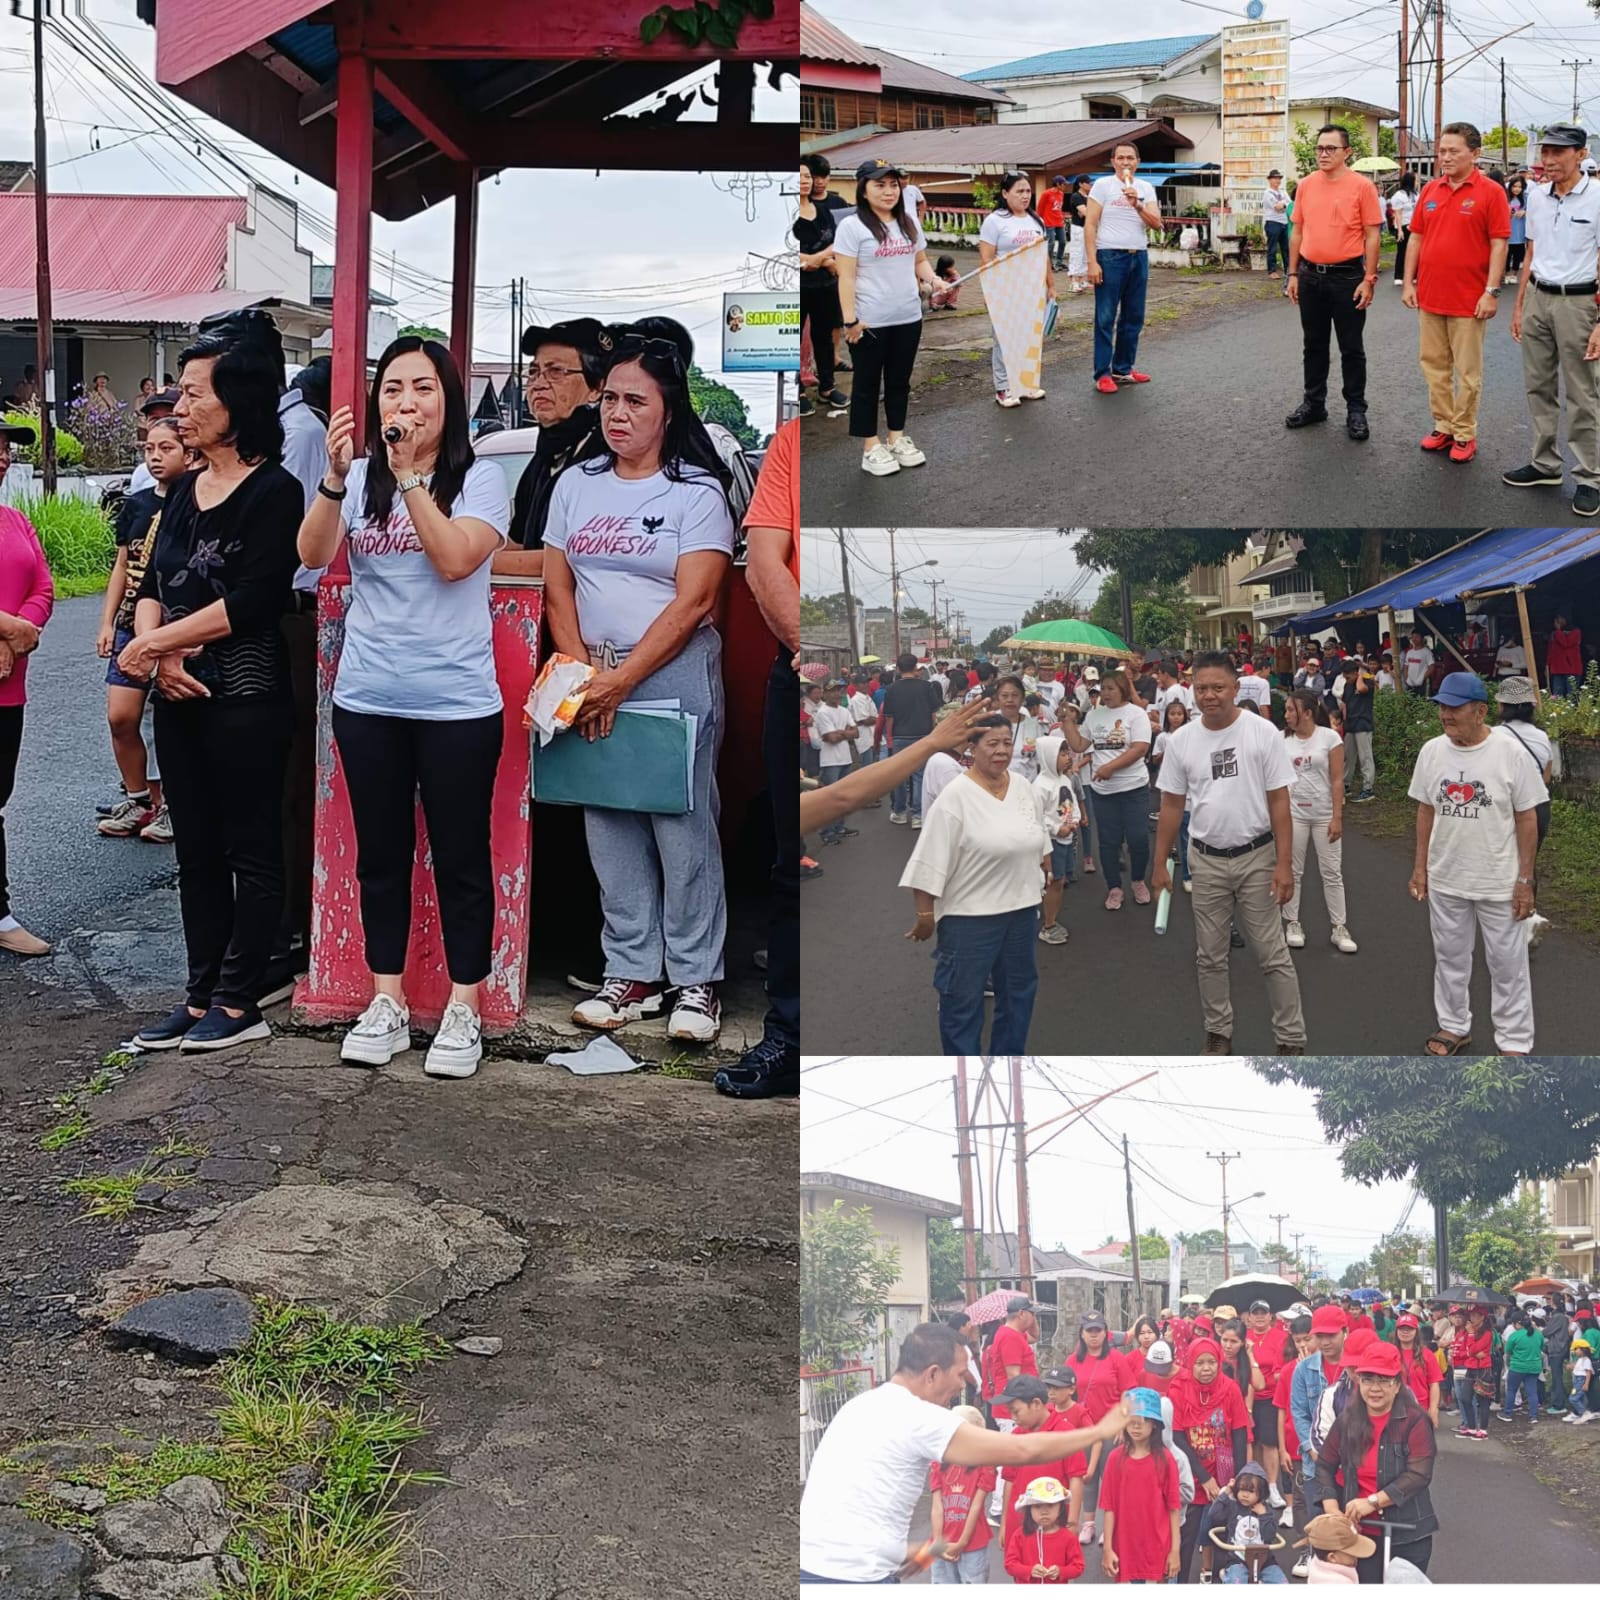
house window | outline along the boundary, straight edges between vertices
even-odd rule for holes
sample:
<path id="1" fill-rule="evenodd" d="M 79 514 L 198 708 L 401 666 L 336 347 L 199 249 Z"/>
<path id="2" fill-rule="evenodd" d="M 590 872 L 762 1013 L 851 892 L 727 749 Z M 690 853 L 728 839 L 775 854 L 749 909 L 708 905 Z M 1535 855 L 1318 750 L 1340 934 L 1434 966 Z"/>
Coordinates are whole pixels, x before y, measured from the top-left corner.
<path id="1" fill-rule="evenodd" d="M 1587 1226 L 1589 1220 L 1586 1187 L 1582 1179 L 1565 1179 L 1560 1181 L 1557 1188 L 1555 1225 L 1559 1227 L 1575 1228 Z"/>
<path id="2" fill-rule="evenodd" d="M 1088 117 L 1092 120 L 1129 120 L 1130 114 L 1126 107 L 1117 102 L 1090 99 L 1088 103 Z"/>
<path id="3" fill-rule="evenodd" d="M 800 99 L 799 121 L 801 129 L 808 130 L 816 129 L 816 98 L 813 93 L 802 92 Z"/>
<path id="4" fill-rule="evenodd" d="M 815 97 L 817 120 L 815 125 L 818 130 L 825 132 L 837 131 L 836 101 L 832 95 L 820 95 Z"/>
<path id="5" fill-rule="evenodd" d="M 918 104 L 915 108 L 915 127 L 919 130 L 934 128 L 941 128 L 945 126 L 945 112 L 943 107 Z"/>

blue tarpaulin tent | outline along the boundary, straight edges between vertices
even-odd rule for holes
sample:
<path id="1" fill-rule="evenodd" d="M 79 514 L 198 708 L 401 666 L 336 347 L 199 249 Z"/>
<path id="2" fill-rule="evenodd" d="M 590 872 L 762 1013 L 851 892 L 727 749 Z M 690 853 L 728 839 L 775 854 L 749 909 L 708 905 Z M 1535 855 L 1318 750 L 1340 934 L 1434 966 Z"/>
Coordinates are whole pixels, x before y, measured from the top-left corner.
<path id="1" fill-rule="evenodd" d="M 1287 630 L 1297 633 L 1315 632 L 1355 618 L 1388 610 L 1412 610 L 1529 588 L 1545 577 L 1600 554 L 1600 529 L 1521 528 L 1488 531 L 1357 594 L 1290 619 Z"/>

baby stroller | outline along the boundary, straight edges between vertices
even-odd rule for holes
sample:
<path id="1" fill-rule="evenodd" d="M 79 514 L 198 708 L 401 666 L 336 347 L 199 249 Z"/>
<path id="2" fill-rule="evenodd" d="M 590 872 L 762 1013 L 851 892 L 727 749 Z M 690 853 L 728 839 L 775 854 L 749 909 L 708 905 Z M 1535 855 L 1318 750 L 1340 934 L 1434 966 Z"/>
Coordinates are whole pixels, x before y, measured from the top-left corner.
<path id="1" fill-rule="evenodd" d="M 1273 1563 L 1275 1552 L 1285 1547 L 1286 1541 L 1281 1532 L 1271 1545 L 1254 1544 L 1250 1545 L 1234 1545 L 1226 1541 L 1226 1529 L 1219 1527 L 1211 1527 L 1208 1536 L 1216 1549 L 1232 1552 L 1240 1556 L 1248 1575 L 1247 1582 L 1252 1585 L 1262 1583 L 1262 1570 L 1269 1564 Z M 1287 1576 L 1279 1568 L 1282 1582 L 1287 1582 Z"/>

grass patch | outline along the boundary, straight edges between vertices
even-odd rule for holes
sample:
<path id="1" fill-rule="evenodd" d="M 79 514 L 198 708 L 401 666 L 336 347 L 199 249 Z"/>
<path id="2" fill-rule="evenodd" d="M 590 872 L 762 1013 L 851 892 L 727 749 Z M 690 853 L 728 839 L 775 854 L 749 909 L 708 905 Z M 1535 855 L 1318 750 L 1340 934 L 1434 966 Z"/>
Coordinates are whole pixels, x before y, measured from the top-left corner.
<path id="1" fill-rule="evenodd" d="M 658 1075 L 666 1078 L 683 1079 L 697 1079 L 701 1074 L 686 1051 L 665 1060 L 658 1066 Z"/>
<path id="2" fill-rule="evenodd" d="M 135 1055 L 130 1051 L 114 1050 L 107 1053 L 102 1059 L 102 1067 L 114 1069 L 126 1069 L 134 1065 Z"/>
<path id="3" fill-rule="evenodd" d="M 425 1433 L 421 1411 L 404 1397 L 403 1380 L 422 1366 L 448 1355 L 448 1344 L 414 1323 L 388 1329 L 341 1322 L 316 1309 L 259 1303 L 257 1330 L 248 1348 L 220 1368 L 216 1442 L 161 1441 L 148 1459 L 118 1454 L 59 1474 L 61 1481 L 101 1488 L 111 1503 L 152 1496 L 184 1476 L 199 1474 L 216 1480 L 238 1521 L 228 1547 L 245 1572 L 244 1582 L 227 1588 L 218 1600 L 397 1600 L 406 1593 L 403 1572 L 415 1543 L 410 1516 L 397 1508 L 398 1495 L 410 1484 L 444 1481 L 437 1474 L 412 1473 L 401 1466 L 401 1454 Z M 37 1476 L 25 1503 L 31 1513 L 57 1526 L 82 1528 L 93 1521 L 49 1498 L 49 1476 Z M 299 1492 L 290 1496 L 281 1480 L 298 1468 Z"/>
<path id="4" fill-rule="evenodd" d="M 931 375 L 926 381 L 927 386 L 935 386 L 949 382 L 949 374 L 942 372 Z"/>
<path id="5" fill-rule="evenodd" d="M 203 1158 L 210 1152 L 205 1147 L 179 1137 L 169 1137 L 163 1144 L 153 1149 L 135 1169 L 121 1174 L 94 1174 L 65 1180 L 62 1191 L 87 1201 L 77 1220 L 106 1219 L 116 1221 L 124 1220 L 140 1207 L 137 1196 L 143 1187 L 154 1183 L 166 1190 L 187 1186 L 194 1180 L 192 1172 L 168 1170 L 168 1164 L 174 1160 Z"/>
<path id="6" fill-rule="evenodd" d="M 44 496 L 20 501 L 15 508 L 33 524 L 44 549 L 58 599 L 103 592 L 115 557 L 115 543 L 111 523 L 94 502 L 70 496 Z"/>
<path id="7" fill-rule="evenodd" d="M 63 1149 L 83 1138 L 90 1132 L 90 1124 L 82 1110 L 73 1102 L 70 1112 L 64 1119 L 41 1136 L 39 1143 L 40 1149 L 47 1152 L 55 1152 Z M 65 1106 L 52 1102 L 58 1110 L 67 1110 Z"/>

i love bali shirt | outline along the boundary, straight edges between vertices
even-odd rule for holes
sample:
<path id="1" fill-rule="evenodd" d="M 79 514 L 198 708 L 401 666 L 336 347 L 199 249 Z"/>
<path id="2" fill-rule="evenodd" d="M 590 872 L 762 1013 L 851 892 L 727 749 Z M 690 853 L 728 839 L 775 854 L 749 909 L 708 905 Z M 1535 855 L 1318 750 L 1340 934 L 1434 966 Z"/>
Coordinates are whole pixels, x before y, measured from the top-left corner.
<path id="1" fill-rule="evenodd" d="M 676 595 L 676 569 L 681 556 L 714 550 L 731 558 L 736 544 L 733 517 L 721 484 L 707 473 L 673 482 L 662 471 L 642 479 L 622 479 L 609 463 L 595 462 L 569 468 L 556 483 L 545 533 L 545 546 L 560 551 L 574 573 L 579 628 L 591 654 L 608 667 L 632 650 Z"/>
<path id="2" fill-rule="evenodd" d="M 1513 736 L 1500 727 L 1490 727 L 1484 740 L 1471 747 L 1456 746 L 1443 734 L 1427 742 L 1419 753 L 1408 792 L 1411 798 L 1434 809 L 1427 865 L 1429 891 L 1475 901 L 1510 901 L 1518 872 L 1515 812 L 1530 810 L 1550 797 L 1539 770 Z"/>

